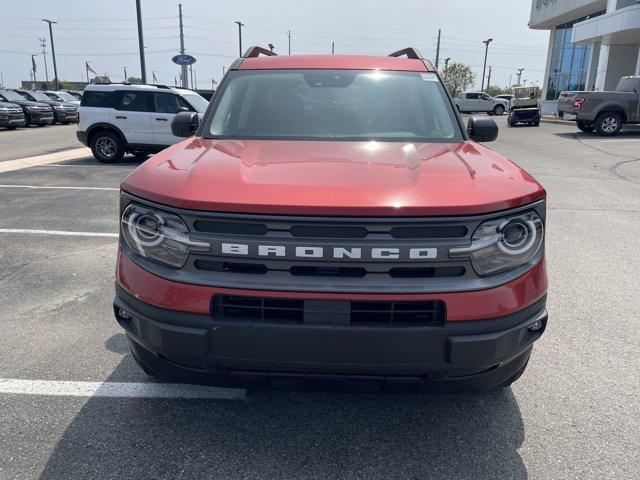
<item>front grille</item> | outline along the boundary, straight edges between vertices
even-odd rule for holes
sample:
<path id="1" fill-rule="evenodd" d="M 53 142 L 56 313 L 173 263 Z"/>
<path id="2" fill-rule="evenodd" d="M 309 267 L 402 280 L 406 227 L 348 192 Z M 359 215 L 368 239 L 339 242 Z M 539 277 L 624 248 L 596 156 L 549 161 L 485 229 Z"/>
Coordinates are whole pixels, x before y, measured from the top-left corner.
<path id="1" fill-rule="evenodd" d="M 212 310 L 214 319 L 222 321 L 255 321 L 266 324 L 335 325 L 358 327 L 442 327 L 446 319 L 445 306 L 444 302 L 438 300 L 430 301 L 331 301 L 242 296 L 218 295 L 214 297 Z M 315 315 L 319 310 L 321 315 Z"/>

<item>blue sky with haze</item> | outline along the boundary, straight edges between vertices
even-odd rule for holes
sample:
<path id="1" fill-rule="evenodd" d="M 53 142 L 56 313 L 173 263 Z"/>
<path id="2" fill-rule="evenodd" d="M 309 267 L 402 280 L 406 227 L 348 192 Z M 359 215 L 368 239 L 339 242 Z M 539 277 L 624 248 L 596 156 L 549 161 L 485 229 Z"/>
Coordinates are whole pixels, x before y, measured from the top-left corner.
<path id="1" fill-rule="evenodd" d="M 525 67 L 524 79 L 542 84 L 549 32 L 529 30 L 527 26 L 531 5 L 531 0 L 399 0 L 389 1 L 339 0 L 237 0 L 231 1 L 183 0 L 186 50 L 197 58 L 195 68 L 199 88 L 210 88 L 212 79 L 220 80 L 223 66 L 228 66 L 238 55 L 237 20 L 243 21 L 243 49 L 250 45 L 273 43 L 280 54 L 287 53 L 287 30 L 291 30 L 292 53 L 330 53 L 331 42 L 335 41 L 336 53 L 384 54 L 409 45 L 417 47 L 427 58 L 434 59 L 438 28 L 443 30 L 441 57 L 472 65 L 480 84 L 484 50 L 483 39 L 493 37 L 488 64 L 493 66 L 492 84 L 506 86 L 515 68 Z M 134 0 L 110 0 L 102 2 L 82 0 L 0 0 L 0 68 L 6 86 L 17 87 L 20 80 L 28 79 L 32 53 L 37 55 L 38 79 L 44 79 L 44 67 L 38 39 L 47 38 L 49 79 L 53 77 L 48 30 L 42 18 L 55 19 L 54 34 L 59 76 L 63 80 L 81 80 L 86 60 L 101 75 L 105 73 L 114 81 L 122 81 L 124 66 L 132 76 L 140 76 Z M 148 79 L 155 70 L 159 83 L 173 84 L 179 69 L 170 59 L 179 49 L 177 0 L 142 0 Z"/>

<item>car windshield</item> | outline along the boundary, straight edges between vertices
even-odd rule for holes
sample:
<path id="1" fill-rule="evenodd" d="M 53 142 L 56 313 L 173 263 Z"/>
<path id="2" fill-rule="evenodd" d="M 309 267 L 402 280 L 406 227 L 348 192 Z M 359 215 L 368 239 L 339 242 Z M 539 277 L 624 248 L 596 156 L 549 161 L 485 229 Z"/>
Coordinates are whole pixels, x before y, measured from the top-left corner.
<path id="1" fill-rule="evenodd" d="M 435 74 L 418 72 L 342 70 L 284 70 L 262 71 L 232 71 L 217 99 L 217 107 L 209 128 L 211 138 L 274 139 L 412 141 L 462 141 L 462 135 L 454 113 L 443 87 Z"/>
<path id="2" fill-rule="evenodd" d="M 47 95 L 41 92 L 35 91 L 30 91 L 29 93 L 32 97 L 38 101 L 43 101 L 47 102 L 51 100 Z"/>
<path id="3" fill-rule="evenodd" d="M 196 112 L 202 113 L 208 108 L 209 102 L 204 98 L 200 95 L 196 93 L 183 93 L 183 98 L 194 108 Z"/>
<path id="4" fill-rule="evenodd" d="M 26 99 L 25 98 L 18 94 L 12 91 L 10 91 L 2 90 L 1 92 L 0 90 L 0 95 L 1 95 L 9 101 L 23 101 Z"/>
<path id="5" fill-rule="evenodd" d="M 66 101 L 76 101 L 77 99 L 72 95 L 66 92 L 56 92 L 56 95 L 60 97 Z"/>

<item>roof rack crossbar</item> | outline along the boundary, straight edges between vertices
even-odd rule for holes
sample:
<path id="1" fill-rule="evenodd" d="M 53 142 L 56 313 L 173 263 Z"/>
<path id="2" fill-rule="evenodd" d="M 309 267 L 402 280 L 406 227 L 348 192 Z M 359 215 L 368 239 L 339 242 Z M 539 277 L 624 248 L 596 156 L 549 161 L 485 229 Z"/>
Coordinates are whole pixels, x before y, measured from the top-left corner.
<path id="1" fill-rule="evenodd" d="M 268 56 L 278 56 L 275 52 L 265 48 L 257 46 L 253 46 L 248 48 L 242 56 L 242 58 L 257 58 L 260 54 Z"/>
<path id="2" fill-rule="evenodd" d="M 424 58 L 420 52 L 416 49 L 412 47 L 408 47 L 403 49 L 402 49 L 389 54 L 389 57 L 397 57 L 406 56 L 410 59 L 416 59 L 423 60 Z"/>

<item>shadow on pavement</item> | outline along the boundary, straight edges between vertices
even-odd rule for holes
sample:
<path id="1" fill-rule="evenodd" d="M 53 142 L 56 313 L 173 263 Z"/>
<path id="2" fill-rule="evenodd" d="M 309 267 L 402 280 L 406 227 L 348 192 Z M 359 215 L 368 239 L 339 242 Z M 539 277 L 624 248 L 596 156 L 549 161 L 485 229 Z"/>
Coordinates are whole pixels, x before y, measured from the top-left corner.
<path id="1" fill-rule="evenodd" d="M 527 479 L 526 468 L 517 450 L 524 440 L 524 428 L 518 404 L 511 389 L 481 395 L 399 396 L 268 392 L 248 394 L 245 400 L 199 400 L 90 398 L 57 443 L 40 479 L 144 478 L 163 479 L 185 478 L 336 479 L 408 478 L 467 479 Z M 131 378 L 132 358 L 128 353 L 110 377 L 111 381 Z M 105 345 L 110 351 L 123 351 L 124 339 L 116 334 Z"/>
<path id="2" fill-rule="evenodd" d="M 578 130 L 577 128 L 575 132 L 562 132 L 554 133 L 554 135 L 561 138 L 574 139 L 587 140 L 591 139 L 602 140 L 629 139 L 640 139 L 640 129 L 631 127 L 625 127 L 618 135 L 610 137 L 601 136 L 594 133 L 586 133 Z"/>

